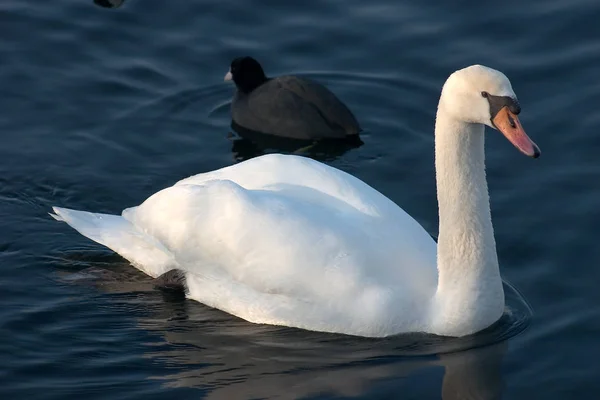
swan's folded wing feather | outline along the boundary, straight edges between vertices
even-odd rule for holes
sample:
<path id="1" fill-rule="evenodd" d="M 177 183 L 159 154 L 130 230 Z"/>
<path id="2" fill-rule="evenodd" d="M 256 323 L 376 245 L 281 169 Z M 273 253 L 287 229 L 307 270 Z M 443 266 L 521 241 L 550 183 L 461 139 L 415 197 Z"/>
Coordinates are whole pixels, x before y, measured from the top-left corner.
<path id="1" fill-rule="evenodd" d="M 178 184 L 155 194 L 138 207 L 125 212 L 123 216 L 144 232 L 154 237 L 174 254 L 182 269 L 207 271 L 211 269 L 225 271 L 233 279 L 244 283 L 261 292 L 300 296 L 319 296 L 332 290 L 341 295 L 353 296 L 370 279 L 374 282 L 384 282 L 390 278 L 401 282 L 409 279 L 417 289 L 421 278 L 428 285 L 435 279 L 435 244 L 431 238 L 419 239 L 419 233 L 402 226 L 403 220 L 393 216 L 375 216 L 334 196 L 309 187 L 291 184 L 273 184 L 269 189 L 249 190 L 230 180 L 210 180 L 201 185 Z M 408 264 L 423 261 L 433 265 L 430 271 L 420 271 L 418 266 L 412 265 L 408 268 L 389 266 L 399 259 Z"/>
<path id="2" fill-rule="evenodd" d="M 350 287 L 349 283 L 359 280 L 360 267 L 374 250 L 350 251 L 369 239 L 369 234 L 359 227 L 364 225 L 366 216 L 336 199 L 313 190 L 302 190 L 305 196 L 301 197 L 289 187 L 271 191 L 249 191 L 229 180 L 211 180 L 202 185 L 178 185 L 158 192 L 138 207 L 124 211 L 123 216 L 141 230 L 155 238 L 173 253 L 182 269 L 205 271 L 212 267 L 224 270 L 233 278 L 264 292 L 289 292 L 306 290 L 313 292 L 318 289 L 313 281 L 327 280 L 327 274 L 333 274 L 331 281 L 343 282 L 344 287 Z M 298 274 L 298 268 L 304 271 Z"/>

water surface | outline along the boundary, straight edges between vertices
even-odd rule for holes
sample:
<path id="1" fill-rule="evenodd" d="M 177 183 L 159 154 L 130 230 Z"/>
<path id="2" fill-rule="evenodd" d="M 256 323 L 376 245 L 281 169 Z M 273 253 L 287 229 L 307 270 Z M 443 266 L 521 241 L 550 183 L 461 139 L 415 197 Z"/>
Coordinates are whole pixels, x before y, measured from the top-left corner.
<path id="1" fill-rule="evenodd" d="M 600 5 L 590 0 L 474 2 L 358 0 L 300 2 L 205 0 L 178 4 L 154 0 L 128 0 L 116 8 L 104 8 L 91 1 L 4 0 L 0 5 L 0 133 L 4 142 L 0 149 L 0 290 L 0 392 L 3 398 L 28 399 L 291 398 L 526 399 L 595 398 L 600 390 L 598 375 L 600 312 L 597 234 L 600 167 L 598 163 L 599 126 Z M 531 319 L 526 305 L 514 294 L 501 329 L 479 335 L 480 342 L 433 342 L 417 337 L 370 340 L 253 325 L 191 301 L 169 297 L 154 289 L 152 282 L 117 256 L 48 217 L 51 204 L 115 214 L 186 176 L 226 166 L 274 149 L 260 149 L 232 139 L 228 108 L 233 87 L 221 81 L 233 57 L 249 54 L 260 60 L 269 74 L 298 73 L 326 84 L 352 109 L 366 132 L 358 149 L 318 149 L 306 154 L 356 175 L 401 205 L 435 236 L 438 230 L 433 161 L 433 122 L 441 85 L 452 71 L 477 62 L 506 72 L 522 105 L 521 123 L 543 151 L 538 161 L 521 156 L 500 134 L 490 131 L 487 136 L 487 167 L 498 253 L 503 277 L 520 291 L 534 311 Z"/>

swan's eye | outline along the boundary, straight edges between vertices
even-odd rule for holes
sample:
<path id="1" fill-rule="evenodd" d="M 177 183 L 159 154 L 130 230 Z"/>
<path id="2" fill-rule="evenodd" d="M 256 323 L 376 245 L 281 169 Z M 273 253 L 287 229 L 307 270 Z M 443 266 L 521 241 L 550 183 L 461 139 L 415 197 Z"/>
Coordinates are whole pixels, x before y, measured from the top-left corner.
<path id="1" fill-rule="evenodd" d="M 481 94 L 482 97 L 487 98 L 489 94 L 485 91 L 482 91 Z"/>

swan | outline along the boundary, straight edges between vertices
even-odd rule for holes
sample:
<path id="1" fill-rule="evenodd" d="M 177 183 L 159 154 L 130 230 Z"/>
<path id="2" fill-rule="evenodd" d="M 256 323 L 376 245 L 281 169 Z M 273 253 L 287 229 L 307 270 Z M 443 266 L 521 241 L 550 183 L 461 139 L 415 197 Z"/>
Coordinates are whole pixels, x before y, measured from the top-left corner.
<path id="1" fill-rule="evenodd" d="M 500 72 L 478 64 L 453 72 L 442 87 L 435 124 L 435 159 L 439 221 L 438 245 L 423 227 L 400 207 L 361 180 L 342 171 L 301 156 L 269 154 L 217 170 L 192 176 L 152 195 L 139 206 L 126 209 L 118 216 L 53 207 L 53 218 L 65 222 L 85 236 L 117 252 L 137 268 L 169 287 L 183 287 L 187 297 L 254 323 L 278 325 L 367 337 L 382 337 L 403 333 L 418 332 L 457 337 L 475 333 L 493 324 L 504 312 L 504 296 L 492 226 L 484 159 L 484 126 L 499 130 L 521 152 L 536 159 L 541 154 L 536 144 L 527 136 L 519 120 L 520 105 L 507 77 Z"/>

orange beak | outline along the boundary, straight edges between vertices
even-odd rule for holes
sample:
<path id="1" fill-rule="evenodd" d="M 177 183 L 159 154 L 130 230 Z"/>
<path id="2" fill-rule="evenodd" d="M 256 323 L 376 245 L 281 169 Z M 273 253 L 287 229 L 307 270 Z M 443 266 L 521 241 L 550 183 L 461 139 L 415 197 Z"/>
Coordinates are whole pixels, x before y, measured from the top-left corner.
<path id="1" fill-rule="evenodd" d="M 507 106 L 504 106 L 491 121 L 497 129 L 502 132 L 507 139 L 519 150 L 526 155 L 537 159 L 541 153 L 538 147 L 526 134 L 516 114 L 512 113 Z"/>

